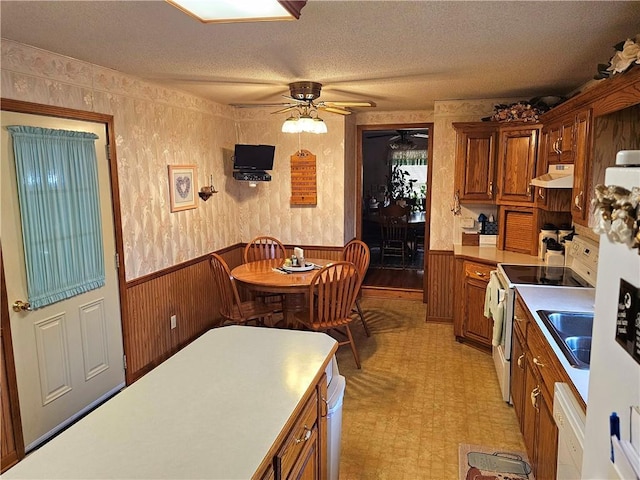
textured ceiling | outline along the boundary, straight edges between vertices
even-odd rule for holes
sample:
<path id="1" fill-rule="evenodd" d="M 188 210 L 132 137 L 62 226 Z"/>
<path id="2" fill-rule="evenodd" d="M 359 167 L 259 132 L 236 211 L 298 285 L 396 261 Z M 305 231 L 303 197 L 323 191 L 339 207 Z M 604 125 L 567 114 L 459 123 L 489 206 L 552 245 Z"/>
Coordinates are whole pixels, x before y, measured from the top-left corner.
<path id="1" fill-rule="evenodd" d="M 299 80 L 311 80 L 323 83 L 321 101 L 371 100 L 377 103 L 377 110 L 432 109 L 434 100 L 521 97 L 570 93 L 593 77 L 598 63 L 607 63 L 614 52 L 613 45 L 640 32 L 640 2 L 520 1 L 341 1 L 309 0 L 298 21 L 219 24 L 201 24 L 163 1 L 1 1 L 1 36 L 124 72 L 226 104 L 287 101 L 280 96 L 288 93 L 287 83 Z"/>

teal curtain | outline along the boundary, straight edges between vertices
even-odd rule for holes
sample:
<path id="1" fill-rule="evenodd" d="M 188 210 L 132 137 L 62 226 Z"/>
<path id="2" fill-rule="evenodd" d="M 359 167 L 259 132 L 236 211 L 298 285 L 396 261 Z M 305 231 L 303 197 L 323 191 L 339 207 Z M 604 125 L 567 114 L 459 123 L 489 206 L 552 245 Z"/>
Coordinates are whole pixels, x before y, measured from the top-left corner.
<path id="1" fill-rule="evenodd" d="M 102 286 L 105 282 L 104 262 L 95 140 L 99 137 L 92 133 L 48 129 L 25 126 L 8 126 L 13 141 L 25 258 L 29 302 L 32 308 L 39 308 Z"/>

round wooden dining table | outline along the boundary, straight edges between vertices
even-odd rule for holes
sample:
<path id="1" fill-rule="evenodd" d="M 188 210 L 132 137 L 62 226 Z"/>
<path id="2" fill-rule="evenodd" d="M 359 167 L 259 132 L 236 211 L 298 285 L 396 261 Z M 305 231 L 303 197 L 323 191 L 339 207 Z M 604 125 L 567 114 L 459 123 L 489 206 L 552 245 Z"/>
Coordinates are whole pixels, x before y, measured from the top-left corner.
<path id="1" fill-rule="evenodd" d="M 244 263 L 234 268 L 231 272 L 232 277 L 239 283 L 250 290 L 271 293 L 278 293 L 284 296 L 283 310 L 286 327 L 294 327 L 293 313 L 306 309 L 305 295 L 309 288 L 312 278 L 318 270 L 314 269 L 308 271 L 284 273 L 281 269 L 284 259 L 270 259 Z M 306 259 L 307 262 L 321 267 L 331 263 L 330 259 Z"/>

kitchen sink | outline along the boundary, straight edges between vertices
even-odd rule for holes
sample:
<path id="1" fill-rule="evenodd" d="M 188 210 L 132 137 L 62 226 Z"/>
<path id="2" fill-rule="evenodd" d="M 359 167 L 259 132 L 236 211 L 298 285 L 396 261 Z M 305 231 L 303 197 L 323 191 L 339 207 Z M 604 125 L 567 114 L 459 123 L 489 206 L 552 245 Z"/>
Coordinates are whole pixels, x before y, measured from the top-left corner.
<path id="1" fill-rule="evenodd" d="M 581 369 L 588 369 L 590 363 L 591 341 L 591 336 L 594 314 L 587 312 L 563 312 L 543 310 L 536 311 L 556 341 L 566 358 L 573 367 Z"/>

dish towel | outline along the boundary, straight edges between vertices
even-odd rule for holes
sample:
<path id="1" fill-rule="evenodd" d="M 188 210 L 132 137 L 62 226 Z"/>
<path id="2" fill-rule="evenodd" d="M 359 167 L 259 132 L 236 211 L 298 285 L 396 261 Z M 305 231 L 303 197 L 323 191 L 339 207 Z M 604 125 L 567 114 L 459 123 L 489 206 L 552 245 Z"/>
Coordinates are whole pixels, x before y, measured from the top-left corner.
<path id="1" fill-rule="evenodd" d="M 490 274 L 490 279 L 487 286 L 485 294 L 484 315 L 485 317 L 493 319 L 492 344 L 494 346 L 500 345 L 502 339 L 504 312 L 504 293 L 501 288 L 496 271 L 492 271 Z"/>

